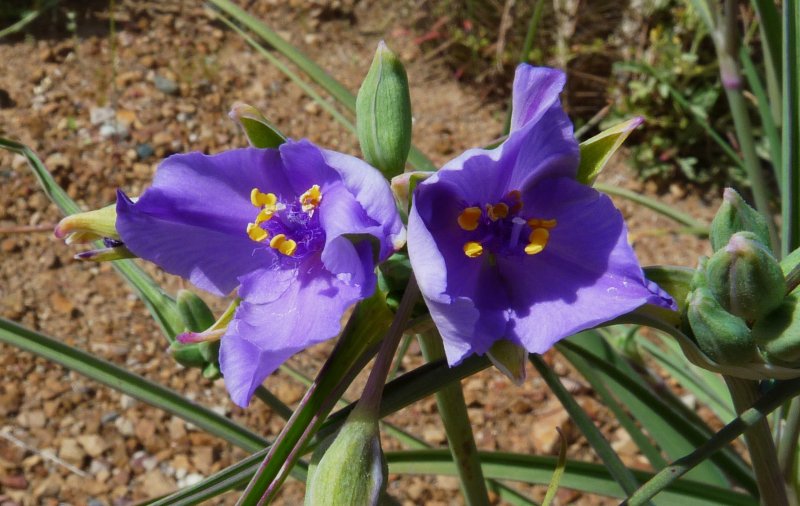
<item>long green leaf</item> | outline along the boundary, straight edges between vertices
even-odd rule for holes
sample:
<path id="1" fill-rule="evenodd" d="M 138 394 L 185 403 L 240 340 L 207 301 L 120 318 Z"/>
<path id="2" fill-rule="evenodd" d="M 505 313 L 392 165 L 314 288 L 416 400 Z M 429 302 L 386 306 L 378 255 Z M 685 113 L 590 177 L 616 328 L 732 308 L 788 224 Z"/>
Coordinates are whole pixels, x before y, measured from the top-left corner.
<path id="1" fill-rule="evenodd" d="M 693 365 L 683 355 L 678 345 L 669 339 L 662 339 L 662 344 L 666 349 L 661 348 L 649 340 L 643 338 L 639 340 L 641 347 L 647 351 L 656 361 L 663 368 L 687 390 L 697 397 L 699 401 L 708 406 L 720 419 L 725 424 L 734 418 L 736 414 L 731 404 L 729 395 L 721 395 L 717 388 L 721 385 L 724 391 L 724 385 L 717 375 Z"/>
<path id="2" fill-rule="evenodd" d="M 627 199 L 650 209 L 690 228 L 692 232 L 701 235 L 708 235 L 708 225 L 698 221 L 691 216 L 675 209 L 654 199 L 648 197 L 639 193 L 615 186 L 602 183 L 595 183 L 594 186 L 598 191 Z"/>
<path id="3" fill-rule="evenodd" d="M 634 416 L 651 435 L 658 437 L 658 443 L 670 458 L 675 459 L 690 452 L 713 434 L 698 416 L 667 390 L 654 391 L 650 386 L 645 384 L 636 372 L 602 339 L 592 334 L 582 333 L 559 343 L 558 348 L 574 352 L 587 360 L 596 371 L 605 374 L 609 387 Z M 756 493 L 756 486 L 749 468 L 732 449 L 727 449 L 714 455 L 711 460 L 693 470 L 692 479 L 711 484 L 728 483 L 718 470 L 722 470 L 748 491 Z"/>
<path id="4" fill-rule="evenodd" d="M 638 487 L 636 479 L 630 470 L 626 467 L 588 415 L 566 389 L 560 380 L 539 355 L 530 354 L 529 359 L 551 390 L 559 400 L 573 421 L 597 454 L 613 477 L 627 494 L 633 493 Z"/>
<path id="5" fill-rule="evenodd" d="M 547 457 L 496 452 L 481 452 L 480 456 L 486 477 L 518 481 L 526 483 L 546 485 L 549 481 L 557 462 L 556 457 Z M 659 499 L 663 499 L 664 504 L 687 506 L 739 505 L 744 506 L 756 506 L 757 502 L 751 496 L 732 491 L 729 487 L 724 488 L 682 479 L 674 483 L 660 494 Z M 604 465 L 568 460 L 561 482 L 562 487 L 610 497 L 623 498 L 627 496 Z M 402 474 L 422 474 L 455 475 L 456 470 L 447 450 L 427 450 L 419 451 L 385 452 L 390 472 Z M 646 472 L 631 470 L 632 475 L 639 481 L 645 482 L 654 475 Z"/>
<path id="6" fill-rule="evenodd" d="M 800 246 L 800 176 L 800 46 L 800 6 L 796 0 L 784 1 L 783 88 L 783 136 L 782 141 L 783 153 L 782 157 L 783 163 L 781 187 L 782 203 L 782 256 L 786 256 Z"/>
<path id="7" fill-rule="evenodd" d="M 770 101 L 758 75 L 758 71 L 748 53 L 747 48 L 743 47 L 740 51 L 740 57 L 742 64 L 744 73 L 747 79 L 749 86 L 756 98 L 762 127 L 769 146 L 771 162 L 776 181 L 781 181 L 782 161 L 782 155 L 781 138 L 770 107 Z"/>
<path id="8" fill-rule="evenodd" d="M 104 360 L 19 325 L 14 322 L 0 318 L 0 341 L 35 354 L 102 383 L 120 392 L 124 393 L 169 412 L 199 427 L 204 430 L 248 451 L 256 451 L 263 448 L 268 444 L 267 440 L 230 420 L 202 406 L 196 404 L 175 392 Z"/>
<path id="9" fill-rule="evenodd" d="M 147 274 L 130 260 L 119 260 L 111 263 L 117 272 L 133 287 L 165 334 L 170 340 L 185 329 L 177 309 L 174 299 L 166 294 Z M 23 144 L 0 137 L 0 147 L 24 156 L 48 198 L 66 215 L 78 213 L 81 209 L 56 182 L 36 154 Z"/>
<path id="10" fill-rule="evenodd" d="M 355 95 L 302 52 L 289 43 L 259 20 L 252 16 L 229 0 L 207 0 L 207 2 L 245 26 L 290 60 L 313 80 L 330 94 L 335 100 L 341 104 L 353 114 L 355 113 Z M 435 170 L 436 168 L 430 160 L 416 148 L 412 145 L 407 161 L 417 170 Z"/>
<path id="11" fill-rule="evenodd" d="M 628 413 L 626 407 L 615 398 L 611 390 L 607 385 L 602 374 L 597 371 L 584 359 L 577 354 L 565 348 L 559 350 L 587 380 L 605 405 L 610 409 L 621 425 L 626 430 L 641 452 L 648 460 L 654 469 L 662 469 L 667 463 L 660 450 L 656 447 Z"/>
<path id="12" fill-rule="evenodd" d="M 782 119 L 781 101 L 782 65 L 783 65 L 781 48 L 783 31 L 780 14 L 774 0 L 753 0 L 752 3 L 758 16 L 761 39 L 761 46 L 765 64 L 768 94 L 770 98 L 773 123 L 779 123 Z"/>

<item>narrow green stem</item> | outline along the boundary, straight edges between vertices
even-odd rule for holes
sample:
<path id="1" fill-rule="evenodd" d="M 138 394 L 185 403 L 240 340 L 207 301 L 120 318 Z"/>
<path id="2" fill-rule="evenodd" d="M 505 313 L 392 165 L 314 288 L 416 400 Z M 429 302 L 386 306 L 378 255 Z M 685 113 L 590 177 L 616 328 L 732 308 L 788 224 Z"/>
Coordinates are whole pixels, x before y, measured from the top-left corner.
<path id="1" fill-rule="evenodd" d="M 466 499 L 466 504 L 470 506 L 480 506 L 490 504 L 487 489 L 464 398 L 460 382 L 455 382 L 444 386 L 436 393 L 437 406 L 446 432 L 450 451 L 459 474 L 462 492 Z M 417 335 L 423 356 L 427 362 L 433 362 L 445 358 L 445 353 L 441 339 L 437 332 L 426 332 Z"/>
<path id="2" fill-rule="evenodd" d="M 790 404 L 785 424 L 778 445 L 778 461 L 785 480 L 787 484 L 792 484 L 796 480 L 795 467 L 795 461 L 798 445 L 798 438 L 800 438 L 800 401 L 793 399 Z"/>
<path id="3" fill-rule="evenodd" d="M 789 506 L 787 492 L 778 461 L 776 449 L 767 420 L 763 418 L 753 423 L 744 431 L 745 441 L 749 450 L 752 464 L 758 485 L 762 504 L 773 506 Z M 747 411 L 755 402 L 758 398 L 758 382 L 727 376 L 723 376 L 728 386 L 736 410 L 740 415 Z"/>
<path id="4" fill-rule="evenodd" d="M 800 42 L 800 7 L 797 1 L 788 1 L 784 3 L 783 50 L 783 117 L 782 134 L 783 162 L 781 187 L 782 197 L 782 255 L 786 256 L 800 246 L 800 206 L 798 202 L 800 194 L 800 50 L 797 46 Z"/>
<path id="5" fill-rule="evenodd" d="M 372 413 L 377 417 L 379 414 L 383 390 L 392 365 L 393 358 L 404 332 L 405 327 L 411 315 L 414 306 L 419 296 L 419 289 L 415 278 L 412 274 L 407 285 L 397 311 L 390 327 L 382 342 L 381 347 L 376 358 L 360 400 L 357 407 Z"/>
<path id="6" fill-rule="evenodd" d="M 278 398 L 262 385 L 259 385 L 254 392 L 254 396 L 265 404 L 279 416 L 284 419 L 288 419 L 293 413 L 292 409 Z"/>
<path id="7" fill-rule="evenodd" d="M 736 24 L 736 0 L 725 0 L 724 8 L 716 30 L 712 34 L 719 62 L 720 76 L 734 121 L 734 126 L 753 195 L 756 209 L 766 218 L 769 226 L 773 250 L 779 251 L 779 240 L 770 208 L 768 192 L 763 172 L 756 152 L 752 126 L 746 104 L 742 92 L 743 77 L 738 62 L 738 53 L 739 36 Z"/>
<path id="8" fill-rule="evenodd" d="M 594 187 L 601 192 L 627 199 L 644 206 L 677 222 L 697 231 L 698 235 L 707 235 L 709 226 L 696 220 L 688 214 L 678 211 L 672 207 L 638 193 L 615 186 L 602 183 L 595 183 Z"/>
<path id="9" fill-rule="evenodd" d="M 632 494 L 638 487 L 638 483 L 631 470 L 627 468 L 602 434 L 589 417 L 563 385 L 558 377 L 539 355 L 529 354 L 529 360 L 537 370 L 550 389 L 556 396 L 608 470 L 626 494 Z"/>
<path id="10" fill-rule="evenodd" d="M 768 392 L 750 407 L 744 410 L 733 420 L 710 438 L 700 447 L 661 470 L 620 505 L 639 506 L 669 486 L 699 464 L 705 461 L 712 455 L 723 448 L 737 438 L 750 427 L 765 421 L 765 417 L 780 406 L 785 401 L 800 394 L 800 378 L 783 382 Z"/>

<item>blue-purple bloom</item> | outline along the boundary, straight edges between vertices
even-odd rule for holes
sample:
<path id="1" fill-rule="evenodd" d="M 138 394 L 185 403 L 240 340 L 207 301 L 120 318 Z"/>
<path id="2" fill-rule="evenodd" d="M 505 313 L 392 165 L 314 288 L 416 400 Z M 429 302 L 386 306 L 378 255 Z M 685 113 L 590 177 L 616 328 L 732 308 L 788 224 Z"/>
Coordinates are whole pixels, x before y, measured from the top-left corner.
<path id="1" fill-rule="evenodd" d="M 221 340 L 220 366 L 233 402 L 245 407 L 259 384 L 292 354 L 339 334 L 344 313 L 355 302 L 372 294 L 376 286 L 375 261 L 385 259 L 404 242 L 405 232 L 387 183 L 376 169 L 351 156 L 319 148 L 307 140 L 288 141 L 276 149 L 236 149 L 211 156 L 195 153 L 170 156 L 159 167 L 153 184 L 135 203 L 119 191 L 117 202 L 117 229 L 124 244 L 135 254 L 185 278 L 204 290 L 223 296 L 236 288 L 242 301 Z"/>
<path id="2" fill-rule="evenodd" d="M 534 353 L 543 353 L 560 339 L 609 320 L 647 303 L 673 308 L 674 303 L 668 295 L 646 279 L 630 245 L 624 220 L 607 196 L 576 181 L 580 149 L 573 135 L 573 126 L 560 105 L 559 95 L 565 83 L 565 75 L 558 70 L 520 65 L 517 70 L 513 90 L 513 110 L 510 136 L 500 145 L 492 150 L 472 149 L 455 158 L 417 187 L 408 225 L 408 253 L 424 299 L 443 338 L 449 364 L 454 365 L 473 353 L 484 354 L 499 340 L 507 340 Z"/>

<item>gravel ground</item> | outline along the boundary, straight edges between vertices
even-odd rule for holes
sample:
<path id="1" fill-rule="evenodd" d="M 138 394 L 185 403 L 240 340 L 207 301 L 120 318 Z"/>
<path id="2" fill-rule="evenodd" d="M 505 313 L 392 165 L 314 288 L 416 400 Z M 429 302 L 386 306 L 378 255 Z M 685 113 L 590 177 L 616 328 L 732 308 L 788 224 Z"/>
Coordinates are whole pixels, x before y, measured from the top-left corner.
<path id="1" fill-rule="evenodd" d="M 108 4 L 77 8 L 76 31 L 41 22 L 30 36 L 2 41 L 0 55 L 5 71 L 0 74 L 0 134 L 24 141 L 39 154 L 60 184 L 87 210 L 113 202 L 116 187 L 138 195 L 153 175 L 159 160 L 170 153 L 198 150 L 211 153 L 247 144 L 226 115 L 231 104 L 238 99 L 256 106 L 292 138 L 306 137 L 331 149 L 358 154 L 354 138 L 296 86 L 193 2 L 117 1 L 110 32 Z M 246 453 L 165 413 L 31 355 L 0 344 L 0 505 L 66 504 L 127 505 L 195 482 L 243 458 Z M 182 369 L 164 353 L 165 341 L 143 306 L 107 265 L 90 265 L 72 260 L 74 251 L 51 236 L 52 227 L 61 217 L 39 189 L 23 159 L 0 151 L 0 315 L 95 354 L 178 391 L 270 438 L 279 433 L 284 421 L 256 401 L 245 411 L 228 401 L 223 384 L 203 379 L 197 370 Z M 439 164 L 466 148 L 481 145 L 500 135 L 503 104 L 482 104 L 480 91 L 458 82 L 449 71 L 421 53 L 415 42 L 414 19 L 424 14 L 405 6 L 386 16 L 380 2 L 274 0 L 246 6 L 323 65 L 351 90 L 356 90 L 378 41 L 383 37 L 407 64 L 415 117 L 414 142 Z M 571 457 L 592 460 L 594 454 L 533 370 L 524 386 L 517 388 L 496 371 L 486 371 L 462 382 L 480 448 L 550 455 L 557 452 L 556 426 L 564 429 Z M 708 245 L 693 237 L 675 234 L 676 226 L 663 218 L 621 201 L 641 262 L 692 265 Z M 647 468 L 627 434 L 595 398 L 589 384 L 553 353 L 546 358 L 628 464 Z M 405 504 L 459 504 L 457 479 L 406 476 L 393 479 L 389 491 Z M 446 443 L 433 398 L 428 398 L 391 417 L 392 421 L 437 447 Z M 662 196 L 669 204 L 708 220 L 716 204 L 675 186 Z M 305 391 L 302 385 L 280 372 L 265 383 L 284 402 L 295 405 Z M 325 344 L 292 358 L 291 365 L 313 377 L 331 347 Z M 653 194 L 657 189 L 635 183 L 625 167 L 619 164 L 603 175 L 605 181 Z M 561 490 L 558 504 L 607 504 L 603 500 Z M 299 504 L 304 485 L 289 481 L 282 490 L 281 504 Z M 185 285 L 181 280 L 145 267 L 172 292 Z M 402 364 L 407 370 L 423 363 L 414 345 Z M 540 500 L 542 488 L 520 488 Z M 224 302 L 208 297 L 214 309 L 224 309 Z M 398 443 L 386 438 L 385 447 L 398 448 Z M 347 395 L 356 397 L 360 379 Z"/>

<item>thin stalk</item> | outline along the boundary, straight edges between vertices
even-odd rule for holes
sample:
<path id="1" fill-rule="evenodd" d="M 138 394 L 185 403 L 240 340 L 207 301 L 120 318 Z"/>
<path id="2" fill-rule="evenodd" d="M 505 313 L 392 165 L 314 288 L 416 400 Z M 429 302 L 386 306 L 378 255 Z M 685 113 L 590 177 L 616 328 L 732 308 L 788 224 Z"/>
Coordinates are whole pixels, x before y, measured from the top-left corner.
<path id="1" fill-rule="evenodd" d="M 481 506 L 490 504 L 488 493 L 463 393 L 460 382 L 454 382 L 445 386 L 436 393 L 438 410 L 447 435 L 448 445 L 459 475 L 461 488 L 468 506 Z M 440 337 L 437 332 L 425 332 L 417 335 L 423 356 L 427 362 L 434 362 L 445 358 L 445 351 Z"/>
<path id="2" fill-rule="evenodd" d="M 790 404 L 784 428 L 781 435 L 778 446 L 778 461 L 784 477 L 787 484 L 792 484 L 796 478 L 795 469 L 795 460 L 797 455 L 798 443 L 798 438 L 800 438 L 800 401 L 794 399 Z"/>
<path id="3" fill-rule="evenodd" d="M 768 423 L 764 417 L 748 427 L 744 432 L 745 439 L 758 485 L 762 504 L 773 506 L 789 506 L 787 492 L 778 461 L 777 453 Z M 758 398 L 758 389 L 757 382 L 728 376 L 724 376 L 737 412 L 741 415 L 751 407 Z"/>
<path id="4" fill-rule="evenodd" d="M 744 410 L 733 420 L 710 438 L 694 451 L 661 470 L 626 500 L 622 502 L 620 506 L 637 506 L 641 505 L 675 482 L 699 464 L 705 461 L 712 455 L 732 442 L 750 427 L 765 421 L 765 417 L 787 400 L 800 394 L 800 379 L 793 379 L 781 383 L 767 393 L 750 407 Z"/>
<path id="5" fill-rule="evenodd" d="M 752 3 L 757 14 L 761 41 L 761 47 L 765 65 L 767 87 L 773 122 L 777 127 L 781 126 L 782 116 L 781 104 L 782 100 L 780 84 L 782 80 L 781 41 L 782 37 L 781 20 L 774 0 L 753 0 Z"/>
<path id="6" fill-rule="evenodd" d="M 776 181 L 780 182 L 782 177 L 781 173 L 782 167 L 782 157 L 781 138 L 777 122 L 773 117 L 773 112 L 771 109 L 771 100 L 768 96 L 762 84 L 755 65 L 747 52 L 747 48 L 743 47 L 740 51 L 740 57 L 749 86 L 756 98 L 762 126 L 766 138 L 768 142 L 770 153 L 770 161 L 773 168 L 774 177 Z"/>
<path id="7" fill-rule="evenodd" d="M 265 404 L 275 412 L 279 416 L 284 419 L 288 419 L 292 415 L 293 411 L 289 406 L 284 403 L 262 385 L 259 385 L 254 392 L 254 396 Z"/>
<path id="8" fill-rule="evenodd" d="M 725 0 L 723 11 L 717 27 L 712 35 L 719 62 L 720 76 L 733 118 L 736 134 L 753 195 L 756 209 L 768 220 L 773 251 L 779 250 L 779 240 L 770 208 L 767 186 L 756 151 L 752 126 L 746 104 L 742 92 L 743 77 L 738 64 L 738 52 L 739 36 L 736 24 L 736 0 Z"/>
<path id="9" fill-rule="evenodd" d="M 550 389 L 556 396 L 608 470 L 626 494 L 632 494 L 638 487 L 638 483 L 631 470 L 627 468 L 589 417 L 563 385 L 558 377 L 539 355 L 529 354 L 529 360 L 537 370 Z"/>
<path id="10" fill-rule="evenodd" d="M 526 36 L 518 59 L 519 63 L 527 63 L 529 60 L 528 56 L 532 48 L 533 44 L 543 12 L 544 0 L 537 0 L 527 28 Z M 510 130 L 510 126 L 513 104 L 513 99 L 509 97 L 509 101 L 503 131 L 504 135 L 508 134 Z"/>
<path id="11" fill-rule="evenodd" d="M 414 306 L 419 296 L 419 289 L 415 278 L 412 273 L 390 328 L 383 340 L 382 344 L 374 363 L 357 408 L 361 408 L 379 417 L 384 388 L 390 371 L 396 350 L 403 335 L 406 323 L 410 317 Z"/>
<path id="12" fill-rule="evenodd" d="M 797 46 L 800 42 L 800 7 L 796 0 L 784 1 L 783 88 L 783 128 L 782 133 L 783 163 L 781 187 L 782 195 L 782 255 L 786 256 L 800 246 L 800 206 L 798 202 L 800 198 L 800 140 L 800 50 Z"/>
<path id="13" fill-rule="evenodd" d="M 672 207 L 638 193 L 615 186 L 602 183 L 595 183 L 594 187 L 601 192 L 627 199 L 644 206 L 677 222 L 684 225 L 697 232 L 698 235 L 708 235 L 708 225 L 697 220 L 685 213 L 678 211 Z"/>

